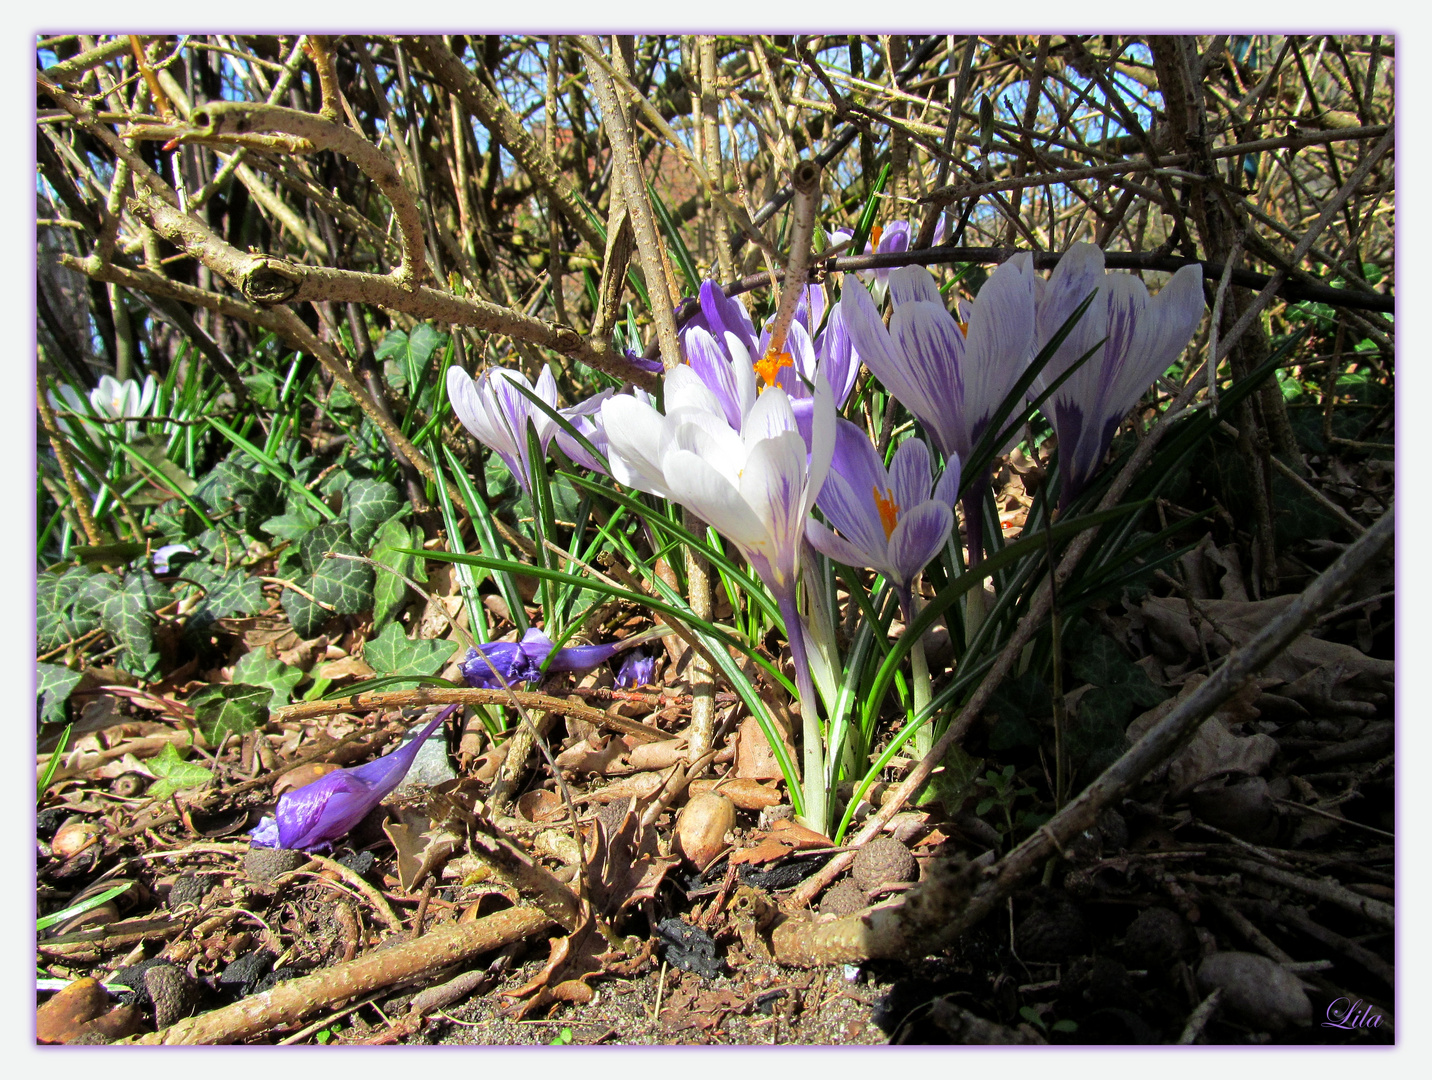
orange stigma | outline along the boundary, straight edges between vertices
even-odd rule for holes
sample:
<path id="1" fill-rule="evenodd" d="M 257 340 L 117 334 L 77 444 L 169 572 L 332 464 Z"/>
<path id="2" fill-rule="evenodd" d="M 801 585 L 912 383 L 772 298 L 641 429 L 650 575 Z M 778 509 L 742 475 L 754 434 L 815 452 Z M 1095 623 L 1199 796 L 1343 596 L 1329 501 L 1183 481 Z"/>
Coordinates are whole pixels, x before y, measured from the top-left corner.
<path id="1" fill-rule="evenodd" d="M 787 350 L 778 352 L 773 348 L 768 350 L 762 358 L 754 364 L 754 369 L 764 383 L 762 390 L 776 385 L 780 369 L 793 366 L 793 358 Z"/>
<path id="2" fill-rule="evenodd" d="M 968 335 L 969 323 L 964 321 L 957 320 L 956 324 L 964 337 Z"/>
<path id="3" fill-rule="evenodd" d="M 877 248 L 883 232 L 883 227 L 876 225 L 872 227 L 870 236 L 869 245 L 871 249 Z"/>
<path id="4" fill-rule="evenodd" d="M 900 508 L 894 498 L 893 493 L 888 489 L 883 497 L 877 485 L 873 486 L 872 490 L 884 532 L 888 541 L 896 526 L 900 512 Z"/>

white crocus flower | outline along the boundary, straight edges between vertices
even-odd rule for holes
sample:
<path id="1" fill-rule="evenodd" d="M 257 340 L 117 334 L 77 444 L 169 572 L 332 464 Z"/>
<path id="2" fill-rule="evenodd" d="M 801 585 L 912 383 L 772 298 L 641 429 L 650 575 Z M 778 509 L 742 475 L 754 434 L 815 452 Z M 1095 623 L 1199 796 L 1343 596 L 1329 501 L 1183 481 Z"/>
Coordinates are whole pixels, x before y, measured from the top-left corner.
<path id="1" fill-rule="evenodd" d="M 763 389 L 743 417 L 739 432 L 728 422 L 726 406 L 693 369 L 682 364 L 664 376 L 665 415 L 633 397 L 619 394 L 601 404 L 602 426 L 606 433 L 611 474 L 618 482 L 680 503 L 732 541 L 772 592 L 785 619 L 802 705 L 806 819 L 820 829 L 825 827 L 823 748 L 803 628 L 797 605 L 797 586 L 805 525 L 829 471 L 835 440 L 835 410 L 832 390 L 823 375 L 817 375 L 813 399 L 810 451 L 800 432 L 789 397 L 778 385 Z"/>
<path id="2" fill-rule="evenodd" d="M 447 388 L 454 411 L 467 430 L 501 457 L 527 494 L 531 494 L 532 467 L 528 453 L 527 424 L 532 423 L 544 455 L 557 428 L 556 422 L 514 387 L 520 385 L 535 393 L 538 398 L 555 408 L 557 400 L 556 384 L 549 367 L 544 366 L 535 386 L 518 370 L 493 367 L 475 379 L 457 366 L 448 369 Z"/>

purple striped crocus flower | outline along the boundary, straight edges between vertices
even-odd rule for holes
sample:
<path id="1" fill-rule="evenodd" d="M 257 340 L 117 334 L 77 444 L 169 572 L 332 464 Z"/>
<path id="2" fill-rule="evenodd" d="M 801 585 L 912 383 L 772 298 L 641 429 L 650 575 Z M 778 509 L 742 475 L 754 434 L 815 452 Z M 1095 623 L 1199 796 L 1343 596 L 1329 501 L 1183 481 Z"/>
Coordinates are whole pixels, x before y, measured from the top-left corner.
<path id="1" fill-rule="evenodd" d="M 1143 282 L 1129 273 L 1105 271 L 1104 252 L 1090 243 L 1076 243 L 1063 255 L 1047 283 L 1038 280 L 1037 347 L 1042 348 L 1090 293 L 1096 292 L 1093 302 L 1030 387 L 1031 399 L 1104 338 L 1108 339 L 1042 406 L 1058 437 L 1061 479 L 1060 506 L 1065 506 L 1082 491 L 1101 464 L 1118 426 L 1153 381 L 1170 367 L 1188 343 L 1202 318 L 1204 303 L 1199 266 L 1185 266 L 1152 298 Z"/>
<path id="2" fill-rule="evenodd" d="M 1005 262 L 992 273 L 974 302 L 961 311 L 967 317 L 961 322 L 947 311 L 931 274 L 916 265 L 892 270 L 888 279 L 893 308 L 888 330 L 864 285 L 847 281 L 841 300 L 852 340 L 866 366 L 897 399 L 919 419 L 946 459 L 964 462 L 987 428 L 1009 422 L 998 409 L 1034 356 L 1037 277 L 1031 256 L 1026 252 Z M 966 493 L 965 508 L 971 563 L 981 558 L 982 490 Z M 1012 440 L 995 452 L 1004 453 L 1014 444 Z"/>
<path id="3" fill-rule="evenodd" d="M 529 459 L 527 424 L 532 423 L 544 455 L 557 428 L 557 424 L 514 387 L 520 384 L 555 409 L 557 400 L 556 384 L 550 369 L 546 364 L 534 388 L 520 370 L 491 367 L 475 380 L 456 365 L 448 369 L 447 389 L 454 411 L 467 430 L 501 457 L 527 494 L 531 494 L 532 465 Z"/>
<path id="4" fill-rule="evenodd" d="M 816 504 L 836 531 L 812 518 L 806 522 L 806 537 L 817 550 L 846 565 L 873 568 L 894 586 L 906 621 L 912 617 L 913 586 L 920 573 L 944 546 L 954 525 L 953 507 L 959 487 L 960 465 L 958 457 L 952 455 L 932 493 L 931 455 L 922 439 L 908 438 L 898 446 L 888 469 L 864 431 L 849 421 L 838 419 L 831 469 Z"/>
<path id="5" fill-rule="evenodd" d="M 250 835 L 252 847 L 277 848 L 309 851 L 330 848 L 360 822 L 400 783 L 411 767 L 421 746 L 459 706 L 451 705 L 442 709 L 426 727 L 393 753 L 358 767 L 336 770 L 303 787 L 285 792 L 279 799 L 273 817 L 264 817 Z"/>

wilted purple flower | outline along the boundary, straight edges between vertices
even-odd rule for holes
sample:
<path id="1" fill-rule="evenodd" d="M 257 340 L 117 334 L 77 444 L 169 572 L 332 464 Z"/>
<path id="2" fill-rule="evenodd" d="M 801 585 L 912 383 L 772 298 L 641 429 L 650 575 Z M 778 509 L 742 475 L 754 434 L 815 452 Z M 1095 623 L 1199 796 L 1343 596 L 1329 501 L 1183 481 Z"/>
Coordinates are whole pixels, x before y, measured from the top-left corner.
<path id="1" fill-rule="evenodd" d="M 1076 243 L 1064 254 L 1047 283 L 1038 280 L 1038 348 L 1048 342 L 1083 300 L 1097 289 L 1093 302 L 1031 386 L 1030 397 L 1036 396 L 1103 338 L 1109 339 L 1047 400 L 1044 409 L 1059 439 L 1062 506 L 1077 495 L 1097 470 L 1120 423 L 1137 402 L 1145 389 L 1177 359 L 1199 324 L 1204 307 L 1200 268 L 1192 265 L 1179 269 L 1154 299 L 1143 282 L 1129 273 L 1105 273 L 1104 252 L 1090 243 Z"/>
<path id="2" fill-rule="evenodd" d="M 467 430 L 501 457 L 527 494 L 531 494 L 532 465 L 529 459 L 527 427 L 530 420 L 544 454 L 557 428 L 555 421 L 533 405 L 515 386 L 522 385 L 555 409 L 557 400 L 556 384 L 550 368 L 545 365 L 535 388 L 519 370 L 491 367 L 475 380 L 457 366 L 449 368 L 447 379 L 448 394 L 456 414 Z"/>
<path id="3" fill-rule="evenodd" d="M 631 653 L 621 664 L 615 678 L 616 685 L 620 688 L 629 689 L 650 684 L 654 676 L 655 658 L 646 654 L 643 649 Z"/>
<path id="4" fill-rule="evenodd" d="M 399 784 L 407 773 L 423 743 L 459 706 L 452 705 L 445 708 L 419 733 L 393 753 L 361 766 L 329 772 L 309 785 L 284 793 L 279 800 L 273 817 L 264 817 L 250 835 L 253 847 L 311 850 L 330 847 L 352 829 Z"/>
<path id="5" fill-rule="evenodd" d="M 636 644 L 635 638 L 601 645 L 565 647 L 554 651 L 553 642 L 538 628 L 529 628 L 520 642 L 491 642 L 470 649 L 460 665 L 464 679 L 470 687 L 499 688 L 521 682 L 532 682 L 541 679 L 545 660 L 552 656 L 546 667 L 548 673 L 588 670 L 606 661 L 619 652 Z"/>
<path id="6" fill-rule="evenodd" d="M 949 537 L 954 523 L 953 507 L 959 487 L 960 465 L 958 457 L 951 457 L 931 497 L 931 456 L 923 441 L 910 437 L 898 446 L 888 470 L 864 431 L 849 421 L 838 419 L 834 454 L 830 471 L 816 503 L 840 535 L 810 517 L 806 523 L 806 537 L 817 550 L 846 565 L 871 567 L 885 577 L 897 591 L 905 617 L 909 619 L 913 583 L 925 566 L 936 556 Z"/>

